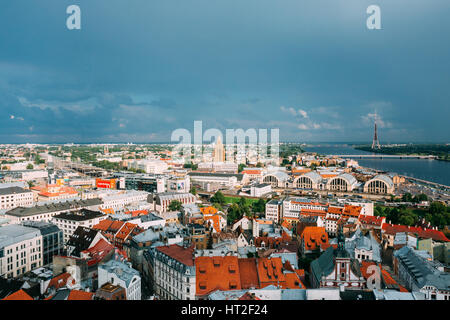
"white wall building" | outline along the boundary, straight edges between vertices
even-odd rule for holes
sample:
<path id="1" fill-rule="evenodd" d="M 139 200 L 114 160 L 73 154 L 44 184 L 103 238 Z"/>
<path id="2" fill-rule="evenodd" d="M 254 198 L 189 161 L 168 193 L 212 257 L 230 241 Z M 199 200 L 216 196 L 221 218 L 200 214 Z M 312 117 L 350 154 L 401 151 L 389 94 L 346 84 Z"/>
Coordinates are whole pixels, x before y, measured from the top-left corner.
<path id="1" fill-rule="evenodd" d="M 272 188 L 271 184 L 265 183 L 260 184 L 252 185 L 250 189 L 250 195 L 253 197 L 261 197 L 268 194 L 272 192 Z"/>
<path id="2" fill-rule="evenodd" d="M 29 190 L 24 189 L 19 187 L 8 187 L 6 188 L 0 188 L 0 209 L 11 209 L 17 207 L 31 207 L 33 204 L 33 193 Z"/>
<path id="3" fill-rule="evenodd" d="M 8 225 L 6 226 L 0 227 L 0 277 L 13 278 L 39 267 L 43 266 L 43 237 L 38 229 L 26 227 L 19 225 Z"/>
<path id="4" fill-rule="evenodd" d="M 145 171 L 147 173 L 157 174 L 161 174 L 166 171 L 168 170 L 168 164 L 165 162 L 161 160 L 154 160 L 144 159 L 142 160 L 137 160 L 133 161 L 128 164 L 128 168 Z"/>
<path id="5" fill-rule="evenodd" d="M 83 209 L 75 212 L 64 212 L 57 215 L 52 218 L 51 222 L 58 226 L 63 232 L 64 236 L 64 242 L 67 242 L 71 236 L 79 226 L 84 227 L 91 228 L 95 225 L 99 223 L 103 220 L 107 218 L 107 216 L 101 212 L 92 211 L 90 210 Z"/>

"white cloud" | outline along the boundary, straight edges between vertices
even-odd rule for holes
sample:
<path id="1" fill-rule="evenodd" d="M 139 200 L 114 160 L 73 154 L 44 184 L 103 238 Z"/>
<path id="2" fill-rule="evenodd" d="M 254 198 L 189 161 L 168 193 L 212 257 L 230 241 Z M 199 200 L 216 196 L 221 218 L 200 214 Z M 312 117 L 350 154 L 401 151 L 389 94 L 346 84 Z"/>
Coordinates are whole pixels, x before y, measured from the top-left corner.
<path id="1" fill-rule="evenodd" d="M 282 106 L 280 107 L 281 111 L 288 113 L 289 113 L 293 116 L 297 116 L 297 111 L 293 108 L 291 107 L 287 108 L 284 106 Z"/>
<path id="2" fill-rule="evenodd" d="M 302 117 L 306 119 L 307 117 L 308 119 L 308 115 L 307 112 L 301 109 L 298 109 L 298 114 Z"/>

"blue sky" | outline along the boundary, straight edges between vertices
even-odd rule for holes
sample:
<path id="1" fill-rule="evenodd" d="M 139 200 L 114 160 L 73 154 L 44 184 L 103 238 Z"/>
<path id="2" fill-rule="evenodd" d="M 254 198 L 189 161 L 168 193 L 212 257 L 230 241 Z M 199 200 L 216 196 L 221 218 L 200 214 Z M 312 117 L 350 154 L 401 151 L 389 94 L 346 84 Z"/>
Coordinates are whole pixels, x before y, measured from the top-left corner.
<path id="1" fill-rule="evenodd" d="M 171 132 L 178 128 L 193 129 L 193 120 L 202 120 L 206 128 L 279 128 L 281 139 L 287 141 L 372 141 L 373 113 L 379 114 L 380 142 L 449 142 L 450 134 L 450 1 L 446 0 L 370 0 L 88 0 L 1 0 L 0 5 L 0 142 L 153 142 L 170 141 Z M 82 13 L 82 29 L 70 31 L 66 28 L 66 8 L 73 4 L 79 5 Z M 372 4 L 380 5 L 382 30 L 367 30 L 366 25 L 366 8 Z"/>

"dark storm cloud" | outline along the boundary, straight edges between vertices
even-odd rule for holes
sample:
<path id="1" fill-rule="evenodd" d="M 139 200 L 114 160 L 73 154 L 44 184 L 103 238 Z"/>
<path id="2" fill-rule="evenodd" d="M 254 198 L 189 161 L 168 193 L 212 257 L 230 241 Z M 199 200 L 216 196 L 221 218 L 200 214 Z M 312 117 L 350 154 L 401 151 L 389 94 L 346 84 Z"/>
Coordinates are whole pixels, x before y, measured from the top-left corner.
<path id="1" fill-rule="evenodd" d="M 185 0 L 104 0 L 18 1 L 4 0 L 0 5 L 0 142 L 125 141 L 168 141 L 172 130 L 182 127 L 192 130 L 193 120 L 203 120 L 206 127 L 280 128 L 281 139 L 306 141 L 371 140 L 372 114 L 377 111 L 381 123 L 380 136 L 386 141 L 445 141 L 449 139 L 450 64 L 449 23 L 450 3 L 446 0 L 421 1 L 417 0 L 377 1 L 382 11 L 382 30 L 370 31 L 365 28 L 366 8 L 373 2 L 366 0 L 280 0 Z M 66 8 L 72 4 L 80 5 L 82 12 L 82 30 L 68 31 L 65 26 Z M 283 112 L 282 106 L 297 113 Z"/>

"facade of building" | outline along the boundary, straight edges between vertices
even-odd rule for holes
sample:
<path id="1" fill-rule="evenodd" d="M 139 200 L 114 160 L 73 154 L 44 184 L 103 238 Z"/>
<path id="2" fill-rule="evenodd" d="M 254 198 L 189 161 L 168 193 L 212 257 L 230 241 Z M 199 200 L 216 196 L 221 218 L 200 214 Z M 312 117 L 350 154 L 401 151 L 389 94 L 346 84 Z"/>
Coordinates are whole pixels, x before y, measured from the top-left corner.
<path id="1" fill-rule="evenodd" d="M 61 254 L 64 247 L 64 241 L 63 232 L 55 225 L 51 223 L 42 221 L 25 221 L 22 225 L 27 227 L 34 228 L 40 231 L 43 239 L 43 246 L 42 250 L 43 264 L 44 266 L 49 264 L 53 262 L 53 256 Z"/>
<path id="2" fill-rule="evenodd" d="M 52 218 L 51 222 L 58 226 L 58 228 L 62 230 L 64 235 L 64 242 L 67 242 L 72 234 L 73 234 L 78 227 L 84 227 L 91 228 L 102 220 L 106 219 L 106 215 L 101 212 L 88 210 L 86 209 L 80 209 L 82 210 L 71 212 L 64 212 L 57 215 Z"/>
<path id="3" fill-rule="evenodd" d="M 266 195 L 272 192 L 272 188 L 271 184 L 266 183 L 262 183 L 260 184 L 252 185 L 250 189 L 250 195 L 253 197 L 261 197 Z"/>
<path id="4" fill-rule="evenodd" d="M 35 228 L 31 228 L 19 225 L 8 225 L 6 226 L 0 227 L 0 276 L 6 278 L 14 278 L 43 265 L 43 238 L 41 232 Z"/>
<path id="5" fill-rule="evenodd" d="M 450 300 L 450 274 L 439 269 L 439 265 L 427 259 L 428 254 L 424 251 L 418 251 L 406 246 L 394 252 L 394 271 L 402 281 L 406 284 L 406 288 L 413 291 L 419 291 L 425 294 L 426 300 Z"/>
<path id="6" fill-rule="evenodd" d="M 0 209 L 10 209 L 18 207 L 31 207 L 33 204 L 33 193 L 29 190 L 24 189 L 20 187 L 14 186 L 15 187 L 0 188 Z"/>
<path id="7" fill-rule="evenodd" d="M 168 246 L 160 246 L 149 250 L 150 262 L 152 270 L 154 290 L 155 294 L 163 299 L 172 300 L 195 300 L 196 290 L 196 271 L 194 261 L 194 248 L 190 247 L 186 248 L 176 244 Z"/>
<path id="8" fill-rule="evenodd" d="M 153 204 L 153 209 L 160 213 L 165 212 L 169 210 L 170 203 L 175 200 L 181 202 L 181 204 L 193 204 L 196 200 L 195 196 L 189 193 L 166 192 L 162 193 L 159 193 L 155 195 L 151 196 L 149 202 Z"/>
<path id="9" fill-rule="evenodd" d="M 129 163 L 128 164 L 128 168 L 139 170 L 143 170 L 145 173 L 156 174 L 161 174 L 168 170 L 168 164 L 165 162 L 161 160 L 145 159 L 141 159 L 143 160 L 136 160 Z"/>
<path id="10" fill-rule="evenodd" d="M 22 207 L 18 207 L 10 210 L 5 213 L 5 218 L 9 219 L 10 223 L 17 224 L 27 221 L 42 221 L 49 222 L 54 216 L 64 212 L 76 211 L 85 208 L 85 209 L 96 210 L 102 202 L 100 199 L 90 199 L 86 200 L 78 200 L 59 202 L 42 204 L 36 205 L 32 207 L 26 208 Z"/>

